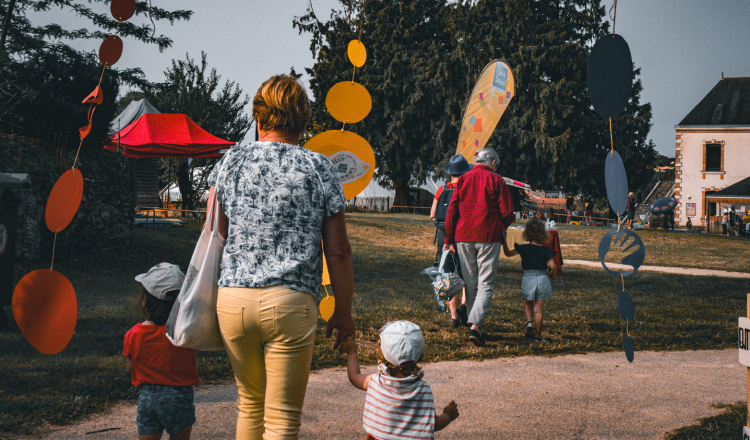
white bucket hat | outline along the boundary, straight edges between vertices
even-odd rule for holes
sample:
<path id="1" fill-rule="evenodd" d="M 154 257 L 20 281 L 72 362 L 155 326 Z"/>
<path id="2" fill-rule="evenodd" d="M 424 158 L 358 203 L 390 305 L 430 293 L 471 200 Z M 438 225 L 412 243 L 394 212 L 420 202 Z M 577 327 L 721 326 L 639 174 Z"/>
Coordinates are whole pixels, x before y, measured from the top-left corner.
<path id="1" fill-rule="evenodd" d="M 146 273 L 136 276 L 135 280 L 141 283 L 148 292 L 155 297 L 162 300 L 166 299 L 167 292 L 181 289 L 185 277 L 177 265 L 163 262 L 153 267 Z M 168 298 L 172 300 L 177 298 Z"/>
<path id="2" fill-rule="evenodd" d="M 390 363 L 396 366 L 400 366 L 406 362 L 417 362 L 421 358 L 424 348 L 424 339 L 420 327 L 412 322 L 406 321 L 393 321 L 384 325 L 380 330 L 381 350 L 385 359 Z"/>

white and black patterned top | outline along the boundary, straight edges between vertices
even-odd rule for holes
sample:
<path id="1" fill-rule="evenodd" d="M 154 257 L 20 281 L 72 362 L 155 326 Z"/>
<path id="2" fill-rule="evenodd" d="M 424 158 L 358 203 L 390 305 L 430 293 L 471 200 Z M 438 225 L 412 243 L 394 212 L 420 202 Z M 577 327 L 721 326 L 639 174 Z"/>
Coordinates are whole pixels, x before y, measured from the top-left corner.
<path id="1" fill-rule="evenodd" d="M 207 182 L 216 189 L 219 202 L 229 221 L 228 235 L 222 257 L 219 287 L 244 287 L 255 288 L 282 285 L 291 289 L 312 294 L 318 303 L 321 299 L 319 287 L 322 281 L 322 259 L 321 236 L 323 220 L 345 208 L 345 197 L 339 176 L 333 164 L 323 155 L 295 145 L 278 142 L 257 142 L 232 148 L 215 167 Z"/>

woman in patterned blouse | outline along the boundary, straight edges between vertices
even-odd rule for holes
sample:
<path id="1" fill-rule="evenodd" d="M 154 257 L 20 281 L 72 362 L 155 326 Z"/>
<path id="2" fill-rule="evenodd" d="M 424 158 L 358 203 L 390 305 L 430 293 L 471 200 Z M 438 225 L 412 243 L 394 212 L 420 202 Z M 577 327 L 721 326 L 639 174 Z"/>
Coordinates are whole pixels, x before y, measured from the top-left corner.
<path id="1" fill-rule="evenodd" d="M 219 324 L 226 349 L 238 386 L 237 439 L 298 439 L 301 412 L 311 364 L 322 275 L 321 237 L 336 300 L 334 313 L 328 322 L 327 337 L 336 329 L 334 349 L 349 336 L 355 336 L 351 310 L 353 283 L 351 252 L 345 225 L 344 210 L 345 197 L 336 168 L 326 157 L 299 146 L 299 139 L 312 113 L 305 89 L 292 77 L 278 74 L 262 84 L 253 101 L 253 114 L 259 133 L 259 141 L 231 149 L 216 166 L 209 179 L 220 203 L 220 230 L 226 241 L 221 263 L 217 309 Z"/>

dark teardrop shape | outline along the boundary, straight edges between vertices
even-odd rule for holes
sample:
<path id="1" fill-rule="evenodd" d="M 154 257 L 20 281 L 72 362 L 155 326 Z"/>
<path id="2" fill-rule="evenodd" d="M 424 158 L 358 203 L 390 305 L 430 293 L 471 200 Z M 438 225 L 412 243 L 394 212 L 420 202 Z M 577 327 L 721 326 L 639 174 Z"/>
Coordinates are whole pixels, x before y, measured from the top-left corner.
<path id="1" fill-rule="evenodd" d="M 596 112 L 605 119 L 616 118 L 623 112 L 631 94 L 633 78 L 633 72 L 632 59 L 628 44 L 620 35 L 610 35 L 600 38 L 595 44 L 588 59 L 587 78 L 588 93 L 592 104 Z"/>
<path id="2" fill-rule="evenodd" d="M 631 363 L 633 362 L 634 358 L 634 349 L 632 340 L 627 334 L 624 338 L 624 348 L 627 360 Z"/>
<path id="3" fill-rule="evenodd" d="M 622 290 L 618 296 L 618 307 L 620 315 L 624 320 L 631 321 L 634 319 L 634 304 L 631 296 L 626 290 Z"/>

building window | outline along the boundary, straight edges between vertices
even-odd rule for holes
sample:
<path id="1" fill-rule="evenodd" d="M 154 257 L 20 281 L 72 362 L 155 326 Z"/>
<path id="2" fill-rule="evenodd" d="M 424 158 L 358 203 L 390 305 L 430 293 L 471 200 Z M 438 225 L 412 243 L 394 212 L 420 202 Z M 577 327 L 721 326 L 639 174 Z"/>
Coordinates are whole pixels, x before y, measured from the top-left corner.
<path id="1" fill-rule="evenodd" d="M 721 144 L 706 144 L 705 149 L 705 171 L 722 171 L 721 150 Z"/>

